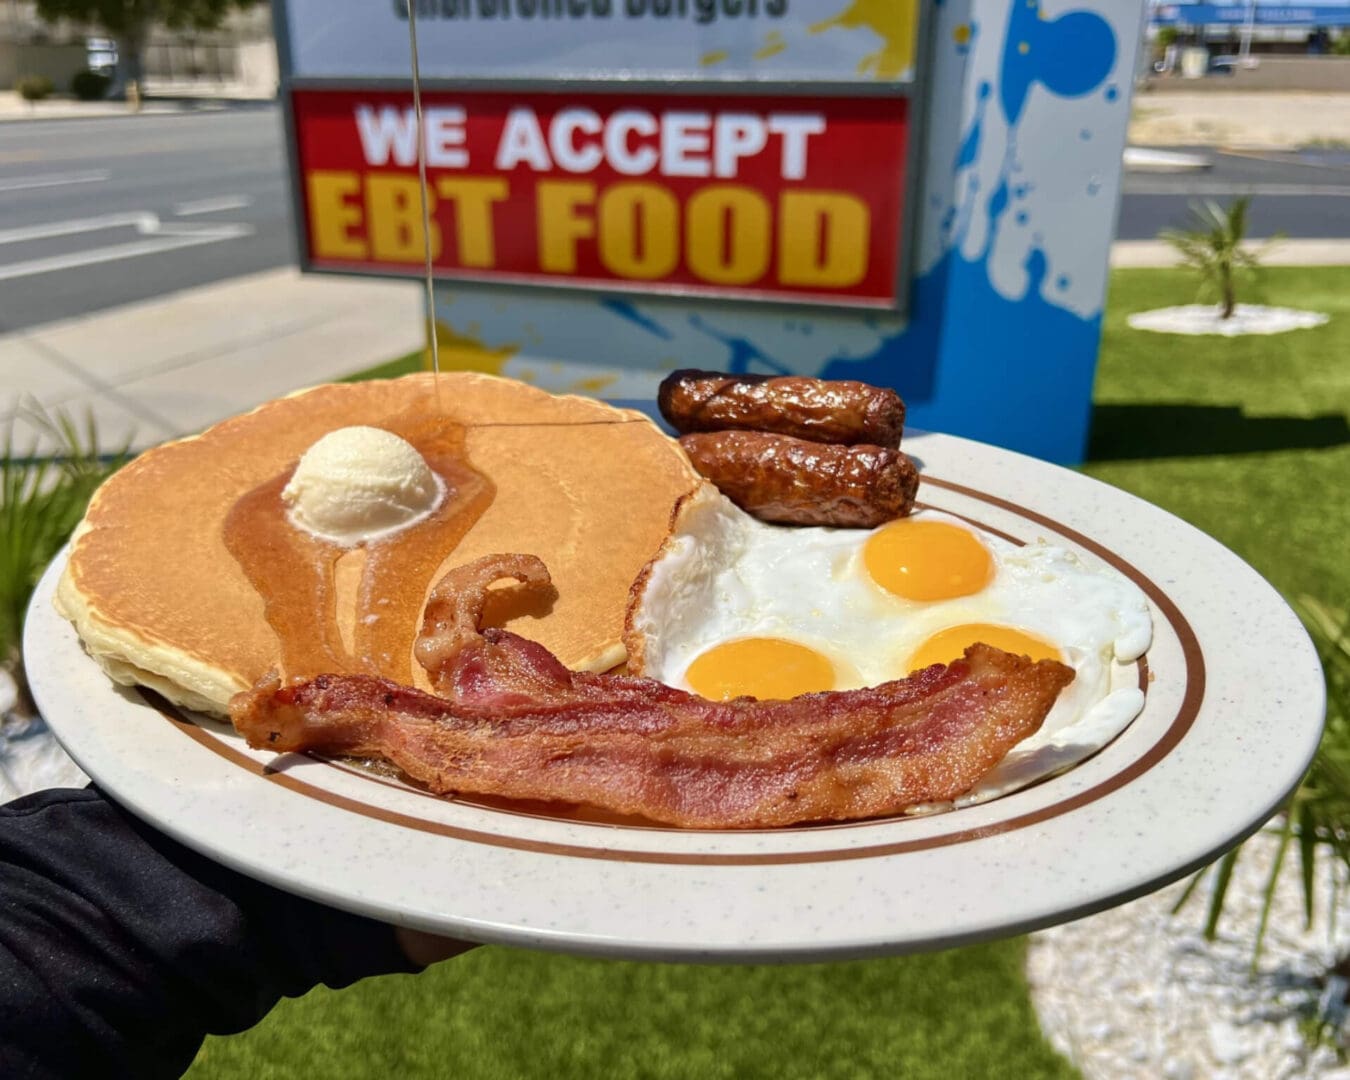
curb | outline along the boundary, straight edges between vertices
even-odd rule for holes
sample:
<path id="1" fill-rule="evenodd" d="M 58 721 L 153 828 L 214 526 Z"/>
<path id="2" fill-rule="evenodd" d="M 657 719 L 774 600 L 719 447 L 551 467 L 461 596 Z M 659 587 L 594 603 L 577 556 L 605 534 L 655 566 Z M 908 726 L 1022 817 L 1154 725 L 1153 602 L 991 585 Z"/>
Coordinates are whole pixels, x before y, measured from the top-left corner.
<path id="1" fill-rule="evenodd" d="M 111 103 L 109 108 L 90 111 L 52 112 L 0 112 L 0 124 L 83 120 L 108 120 L 199 116 L 204 113 L 226 112 L 241 107 L 257 107 L 276 104 L 276 98 L 242 98 L 218 99 L 204 98 L 198 100 L 155 103 L 153 99 L 138 112 L 129 111 L 120 103 Z"/>
<path id="2" fill-rule="evenodd" d="M 1350 239 L 1270 238 L 1266 239 L 1250 238 L 1244 246 L 1254 249 L 1269 248 L 1262 256 L 1262 265 L 1272 267 L 1325 267 L 1350 265 Z M 1180 258 L 1170 245 L 1158 240 L 1117 240 L 1110 247 L 1109 265 L 1113 269 L 1155 269 L 1172 268 L 1180 265 Z"/>

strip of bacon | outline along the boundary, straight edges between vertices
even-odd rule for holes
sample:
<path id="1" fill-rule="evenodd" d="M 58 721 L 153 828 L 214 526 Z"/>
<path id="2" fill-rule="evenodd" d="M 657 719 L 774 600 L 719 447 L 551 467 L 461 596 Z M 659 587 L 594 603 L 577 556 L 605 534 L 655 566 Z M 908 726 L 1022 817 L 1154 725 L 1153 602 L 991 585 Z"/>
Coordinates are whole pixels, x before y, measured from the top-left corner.
<path id="1" fill-rule="evenodd" d="M 274 681 L 235 697 L 230 716 L 253 747 L 384 758 L 435 792 L 489 794 L 508 798 L 572 802 L 691 828 L 749 828 L 888 815 L 919 803 L 947 800 L 968 790 L 1016 744 L 1037 730 L 1073 671 L 1053 661 L 1032 662 L 983 645 L 972 646 L 962 660 L 873 688 L 805 695 L 789 701 L 709 701 L 644 678 L 570 672 L 542 647 L 503 630 L 477 631 L 487 587 L 500 577 L 513 577 L 529 588 L 548 587 L 547 571 L 530 556 L 491 556 L 448 574 L 432 595 L 417 652 L 442 697 L 372 677 L 330 675 L 283 687 Z"/>

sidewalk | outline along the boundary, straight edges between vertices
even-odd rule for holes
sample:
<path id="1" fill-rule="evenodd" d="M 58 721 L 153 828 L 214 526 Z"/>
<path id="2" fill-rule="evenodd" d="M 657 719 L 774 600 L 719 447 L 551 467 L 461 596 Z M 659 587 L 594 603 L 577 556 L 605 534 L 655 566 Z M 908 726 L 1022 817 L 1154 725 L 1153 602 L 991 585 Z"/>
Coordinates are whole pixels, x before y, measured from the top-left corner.
<path id="1" fill-rule="evenodd" d="M 1267 240 L 1256 239 L 1247 242 L 1245 246 L 1253 251 L 1261 251 L 1261 264 L 1265 266 L 1333 266 L 1350 265 L 1350 239 L 1289 239 Z M 1162 268 L 1180 265 L 1180 260 L 1174 248 L 1160 240 L 1115 241 L 1111 248 L 1110 265 L 1114 268 Z"/>
<path id="2" fill-rule="evenodd" d="M 231 83 L 175 82 L 151 80 L 147 85 L 140 113 L 132 113 L 124 101 L 81 101 L 66 97 L 54 97 L 33 103 L 25 102 L 16 91 L 0 91 L 0 122 L 37 120 L 107 118 L 193 114 L 208 111 L 220 111 L 237 104 L 254 104 L 275 100 L 275 88 L 259 89 Z"/>
<path id="3" fill-rule="evenodd" d="M 269 271 L 144 302 L 0 336 L 0 432 L 13 422 L 15 447 L 45 453 L 56 446 L 24 417 L 21 402 L 35 400 L 47 409 L 60 408 L 78 422 L 91 410 L 104 450 L 118 449 L 129 440 L 134 450 L 195 431 L 270 399 L 316 383 L 326 382 L 419 349 L 424 340 L 422 293 L 415 282 L 301 275 L 294 267 Z"/>

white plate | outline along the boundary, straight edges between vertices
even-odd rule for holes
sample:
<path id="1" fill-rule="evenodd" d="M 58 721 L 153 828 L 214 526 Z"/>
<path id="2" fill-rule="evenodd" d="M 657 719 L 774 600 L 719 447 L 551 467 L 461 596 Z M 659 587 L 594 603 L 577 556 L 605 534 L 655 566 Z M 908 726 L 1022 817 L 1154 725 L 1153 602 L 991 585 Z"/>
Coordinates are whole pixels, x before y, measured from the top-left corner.
<path id="1" fill-rule="evenodd" d="M 120 802 L 186 844 L 281 888 L 389 921 L 480 941 L 616 956 L 753 961 L 861 956 L 950 946 L 1073 919 L 1150 891 L 1202 865 L 1256 829 L 1295 787 L 1317 746 L 1324 714 L 1324 682 L 1315 652 L 1297 618 L 1263 579 L 1220 544 L 1158 508 L 1079 474 L 965 439 L 916 432 L 905 441 L 924 469 L 923 501 L 1024 541 L 1046 536 L 1127 573 L 1145 590 L 1153 607 L 1154 643 L 1139 670 L 1148 690 L 1144 711 L 1113 743 L 1069 772 L 993 802 L 931 817 L 751 832 L 704 832 L 598 824 L 440 799 L 336 763 L 250 751 L 226 724 L 176 713 L 139 692 L 115 687 L 85 654 L 71 627 L 50 606 L 61 559 L 43 577 L 27 622 L 24 653 L 35 697 L 50 726 L 79 765 Z"/>

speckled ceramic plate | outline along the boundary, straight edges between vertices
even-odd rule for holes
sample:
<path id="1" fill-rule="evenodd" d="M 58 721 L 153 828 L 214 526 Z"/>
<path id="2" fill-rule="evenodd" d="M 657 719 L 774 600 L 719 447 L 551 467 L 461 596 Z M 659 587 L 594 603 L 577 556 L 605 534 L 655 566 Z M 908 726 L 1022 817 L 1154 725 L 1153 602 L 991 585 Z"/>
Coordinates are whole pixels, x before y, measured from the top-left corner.
<path id="1" fill-rule="evenodd" d="M 968 440 L 915 432 L 905 447 L 923 463 L 925 502 L 1022 541 L 1044 536 L 1117 568 L 1141 585 L 1153 607 L 1154 643 L 1137 670 L 1147 693 L 1144 711 L 1112 743 L 1071 770 L 997 800 L 935 816 L 750 832 L 702 832 L 605 824 L 438 798 L 338 763 L 250 751 L 226 724 L 181 714 L 143 693 L 112 685 L 50 605 L 60 561 L 40 584 L 26 628 L 25 655 L 35 696 L 53 730 L 80 766 L 117 799 L 176 838 L 240 870 L 298 893 L 397 923 L 481 941 L 617 956 L 756 961 L 854 956 L 952 946 L 1071 919 L 1150 891 L 1202 865 L 1256 829 L 1296 785 L 1316 748 L 1324 713 L 1324 685 L 1315 652 L 1296 617 L 1262 578 L 1214 540 L 1147 503 L 1078 474 Z"/>

